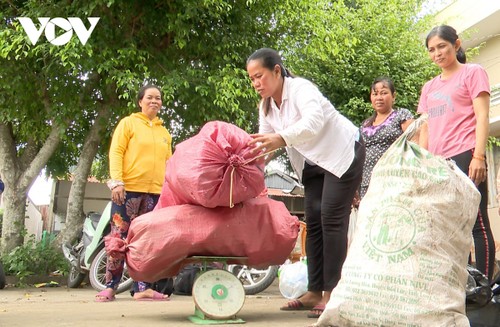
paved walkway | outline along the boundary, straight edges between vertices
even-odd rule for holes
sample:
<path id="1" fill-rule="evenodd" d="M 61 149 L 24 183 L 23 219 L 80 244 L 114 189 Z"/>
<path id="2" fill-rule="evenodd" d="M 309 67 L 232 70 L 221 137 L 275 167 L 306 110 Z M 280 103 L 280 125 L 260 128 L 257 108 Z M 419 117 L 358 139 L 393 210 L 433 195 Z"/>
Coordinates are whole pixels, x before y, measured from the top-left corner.
<path id="1" fill-rule="evenodd" d="M 194 303 L 191 296 L 173 296 L 171 301 L 165 302 L 139 302 L 132 299 L 128 292 L 117 295 L 117 300 L 109 303 L 98 303 L 94 302 L 95 291 L 88 286 L 78 289 L 69 289 L 63 286 L 50 288 L 18 288 L 8 287 L 0 291 L 0 326 L 11 327 L 29 327 L 33 326 L 48 327 L 72 326 L 79 327 L 87 326 L 94 327 L 107 326 L 116 327 L 157 327 L 196 326 L 187 319 L 194 311 Z M 246 321 L 245 326 L 271 326 L 304 327 L 314 323 L 315 319 L 307 319 L 307 311 L 291 312 L 280 311 L 279 307 L 286 302 L 279 292 L 277 280 L 273 285 L 265 291 L 255 296 L 247 296 L 242 309 L 237 316 Z M 472 327 L 487 327 L 500 326 L 500 304 L 490 304 L 484 308 L 468 312 Z"/>
<path id="2" fill-rule="evenodd" d="M 135 327 L 142 326 L 147 327 L 196 326 L 187 319 L 194 311 L 194 302 L 191 296 L 179 296 L 173 295 L 171 301 L 166 302 L 136 301 L 131 298 L 128 292 L 117 295 L 117 300 L 109 303 L 98 303 L 94 302 L 95 291 L 89 287 L 77 289 L 69 289 L 64 286 L 47 288 L 30 288 L 22 289 L 8 287 L 0 291 L 0 326 L 13 327 L 48 326 L 52 327 L 67 326 L 86 326 L 95 327 L 106 326 Z M 307 318 L 307 311 L 295 312 L 282 312 L 278 308 L 286 302 L 279 292 L 277 281 L 269 289 L 254 296 L 247 296 L 243 307 L 237 316 L 246 321 L 245 326 L 278 326 L 303 327 L 311 324 L 317 320 Z"/>

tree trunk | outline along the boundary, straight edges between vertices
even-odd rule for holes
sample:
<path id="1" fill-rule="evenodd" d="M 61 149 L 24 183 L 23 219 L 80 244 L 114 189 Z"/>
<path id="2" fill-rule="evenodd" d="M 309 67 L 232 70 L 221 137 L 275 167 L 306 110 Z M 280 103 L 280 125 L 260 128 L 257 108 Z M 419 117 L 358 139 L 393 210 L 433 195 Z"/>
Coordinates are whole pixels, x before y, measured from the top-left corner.
<path id="1" fill-rule="evenodd" d="M 6 187 L 5 191 L 3 193 L 4 207 L 4 211 L 2 227 L 2 235 L 1 239 L 2 243 L 2 256 L 10 252 L 10 251 L 23 243 L 23 235 L 21 232 L 24 228 L 27 194 L 22 191 L 15 188 Z"/>
<path id="2" fill-rule="evenodd" d="M 61 139 L 60 134 L 63 129 L 58 125 L 53 125 L 51 132 L 40 149 L 35 141 L 28 141 L 21 155 L 18 155 L 16 145 L 14 141 L 11 125 L 0 122 L 0 159 L 0 171 L 1 177 L 5 185 L 5 189 L 3 197 L 4 201 L 5 211 L 3 216 L 0 255 L 7 254 L 15 248 L 23 243 L 23 236 L 26 206 L 27 192 L 57 147 Z"/>
<path id="3" fill-rule="evenodd" d="M 109 109 L 102 106 L 86 138 L 81 152 L 76 169 L 73 173 L 73 179 L 69 194 L 66 219 L 63 229 L 56 239 L 57 244 L 68 243 L 73 243 L 78 237 L 82 228 L 85 217 L 83 207 L 86 183 L 92 166 L 93 160 L 98 150 L 102 135 L 106 128 L 105 122 L 109 119 L 110 113 Z"/>

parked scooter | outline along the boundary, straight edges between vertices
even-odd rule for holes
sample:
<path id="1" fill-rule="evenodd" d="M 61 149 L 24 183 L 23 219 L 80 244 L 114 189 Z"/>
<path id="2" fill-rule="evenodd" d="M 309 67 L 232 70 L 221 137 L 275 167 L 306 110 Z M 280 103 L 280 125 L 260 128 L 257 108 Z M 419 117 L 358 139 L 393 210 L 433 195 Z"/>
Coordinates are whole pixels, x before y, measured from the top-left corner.
<path id="1" fill-rule="evenodd" d="M 237 276 L 244 286 L 245 292 L 248 295 L 255 295 L 267 289 L 274 281 L 278 275 L 279 265 L 274 265 L 261 269 L 251 268 L 244 265 L 228 265 L 226 269 L 227 270 Z M 306 256 L 305 244 L 307 231 L 305 222 L 300 220 L 300 227 L 296 245 L 289 257 L 293 263 Z"/>
<path id="2" fill-rule="evenodd" d="M 67 283 L 69 288 L 78 288 L 88 274 L 90 283 L 95 290 L 100 291 L 105 289 L 106 259 L 107 258 L 104 243 L 104 237 L 110 232 L 111 205 L 110 201 L 101 214 L 93 212 L 89 213 L 84 222 L 81 238 L 77 244 L 73 246 L 65 244 L 62 245 L 64 255 L 71 265 Z M 128 274 L 127 269 L 125 264 L 124 272 L 116 293 L 120 293 L 130 289 L 133 281 Z"/>
<path id="3" fill-rule="evenodd" d="M 279 266 L 275 265 L 262 269 L 251 268 L 244 265 L 228 265 L 226 269 L 237 277 L 242 282 L 246 295 L 254 295 L 259 293 L 263 291 L 269 287 L 274 281 L 277 276 Z"/>

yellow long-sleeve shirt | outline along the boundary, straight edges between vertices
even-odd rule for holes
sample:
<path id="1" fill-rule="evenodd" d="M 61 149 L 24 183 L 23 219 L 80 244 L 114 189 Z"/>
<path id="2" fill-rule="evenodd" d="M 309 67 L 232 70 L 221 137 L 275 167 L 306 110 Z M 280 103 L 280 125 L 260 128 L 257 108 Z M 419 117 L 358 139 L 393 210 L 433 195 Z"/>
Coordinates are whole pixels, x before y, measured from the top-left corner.
<path id="1" fill-rule="evenodd" d="M 140 111 L 124 118 L 118 123 L 113 135 L 109 153 L 110 171 L 111 179 L 124 182 L 126 191 L 160 194 L 164 182 L 166 161 L 172 156 L 172 139 L 170 134 L 164 126 L 162 121 L 157 117 L 151 120 Z"/>

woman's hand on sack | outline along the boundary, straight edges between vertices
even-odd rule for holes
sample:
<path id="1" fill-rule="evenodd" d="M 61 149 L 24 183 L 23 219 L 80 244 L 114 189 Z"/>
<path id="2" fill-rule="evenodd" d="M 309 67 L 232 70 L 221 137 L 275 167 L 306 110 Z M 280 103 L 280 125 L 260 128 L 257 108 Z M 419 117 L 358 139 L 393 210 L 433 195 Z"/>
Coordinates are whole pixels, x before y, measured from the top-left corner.
<path id="1" fill-rule="evenodd" d="M 471 179 L 475 184 L 476 186 L 480 184 L 482 182 L 486 181 L 487 175 L 486 163 L 485 160 L 478 159 L 473 157 L 469 166 L 469 172 L 468 174 Z"/>
<path id="2" fill-rule="evenodd" d="M 125 201 L 125 196 L 126 194 L 124 186 L 120 186 L 113 187 L 112 191 L 111 198 L 114 203 L 118 205 L 123 205 Z"/>
<path id="3" fill-rule="evenodd" d="M 280 148 L 286 146 L 286 143 L 280 134 L 276 133 L 272 133 L 268 134 L 254 134 L 250 135 L 253 139 L 248 144 L 248 146 L 254 146 L 252 152 L 257 153 L 266 153 L 271 152 Z"/>

